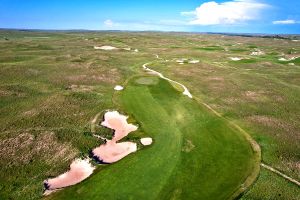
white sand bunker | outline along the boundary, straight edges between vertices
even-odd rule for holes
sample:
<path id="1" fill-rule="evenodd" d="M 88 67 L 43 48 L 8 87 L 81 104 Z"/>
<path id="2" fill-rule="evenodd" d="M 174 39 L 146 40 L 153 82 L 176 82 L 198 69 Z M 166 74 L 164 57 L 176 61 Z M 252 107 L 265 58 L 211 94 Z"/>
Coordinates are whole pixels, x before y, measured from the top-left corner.
<path id="1" fill-rule="evenodd" d="M 113 90 L 120 91 L 124 89 L 123 86 L 117 85 L 113 88 L 115 89 Z"/>
<path id="2" fill-rule="evenodd" d="M 298 58 L 297 56 L 292 56 L 294 57 L 286 58 L 282 58 L 284 57 L 277 59 L 280 61 L 292 61 Z"/>
<path id="3" fill-rule="evenodd" d="M 140 142 L 145 146 L 151 145 L 153 141 L 152 138 L 148 138 L 150 137 L 146 138 L 142 138 L 141 137 Z"/>
<path id="4" fill-rule="evenodd" d="M 131 153 L 137 151 L 137 144 L 132 142 L 126 142 L 116 143 L 115 141 L 111 140 L 107 140 L 107 142 L 99 147 L 94 149 L 93 152 L 100 160 L 106 163 L 113 163 L 118 161 L 125 157 Z"/>
<path id="5" fill-rule="evenodd" d="M 97 148 L 96 148 L 92 151 L 95 156 L 101 161 L 105 163 L 111 163 L 116 162 L 133 152 L 137 151 L 137 144 L 132 142 L 124 142 L 118 143 L 116 142 L 120 140 L 126 136 L 131 132 L 137 130 L 137 126 L 130 124 L 127 123 L 127 118 L 129 117 L 120 114 L 119 112 L 115 111 L 110 111 L 106 113 L 105 114 L 104 116 L 105 120 L 100 124 L 108 128 L 110 128 L 114 130 L 114 136 L 112 140 L 107 140 L 106 143 Z"/>
<path id="6" fill-rule="evenodd" d="M 191 60 L 187 63 L 194 64 L 196 64 L 200 62 L 199 60 Z"/>
<path id="7" fill-rule="evenodd" d="M 183 58 L 179 59 L 177 59 L 176 62 L 180 64 L 185 64 L 183 63 L 189 59 Z"/>
<path id="8" fill-rule="evenodd" d="M 111 46 L 105 46 L 97 47 L 99 46 L 94 46 L 94 49 L 99 50 L 109 50 L 107 51 L 112 50 L 117 50 L 118 48 Z"/>
<path id="9" fill-rule="evenodd" d="M 242 58 L 236 57 L 231 57 L 229 58 L 233 61 L 238 61 L 242 60 Z"/>
<path id="10" fill-rule="evenodd" d="M 122 115 L 117 111 L 110 111 L 105 113 L 104 118 L 105 120 L 100 124 L 115 131 L 114 134 L 113 141 L 117 141 L 127 136 L 130 132 L 135 131 L 136 131 L 138 127 L 132 124 L 128 124 L 127 121 L 127 116 Z"/>
<path id="11" fill-rule="evenodd" d="M 75 159 L 70 166 L 70 170 L 62 174 L 55 178 L 48 179 L 44 181 L 45 188 L 48 190 L 53 190 L 66 187 L 69 186 L 74 185 L 82 181 L 91 175 L 95 169 L 90 162 L 89 159 Z"/>

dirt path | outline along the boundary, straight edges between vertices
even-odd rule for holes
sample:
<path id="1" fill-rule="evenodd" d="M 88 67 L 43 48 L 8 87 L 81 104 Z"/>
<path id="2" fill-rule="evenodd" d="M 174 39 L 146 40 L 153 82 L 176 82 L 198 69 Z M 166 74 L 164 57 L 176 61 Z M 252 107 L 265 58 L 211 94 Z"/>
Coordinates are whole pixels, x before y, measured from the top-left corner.
<path id="1" fill-rule="evenodd" d="M 284 174 L 270 166 L 267 165 L 263 163 L 261 163 L 261 166 L 266 169 L 272 172 L 277 174 L 278 175 L 291 182 L 299 186 L 300 186 L 300 182 Z"/>

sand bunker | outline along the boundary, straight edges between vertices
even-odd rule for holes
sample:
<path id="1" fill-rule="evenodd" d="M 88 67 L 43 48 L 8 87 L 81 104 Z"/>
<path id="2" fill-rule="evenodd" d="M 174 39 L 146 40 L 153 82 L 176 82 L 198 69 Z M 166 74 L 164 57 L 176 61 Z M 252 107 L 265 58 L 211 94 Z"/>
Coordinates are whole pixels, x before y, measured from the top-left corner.
<path id="1" fill-rule="evenodd" d="M 117 111 L 108 111 L 110 112 L 106 112 L 104 116 L 105 120 L 100 124 L 115 131 L 114 134 L 113 141 L 117 141 L 127 136 L 130 132 L 135 131 L 136 131 L 138 127 L 132 124 L 128 124 L 127 121 L 127 116 L 122 115 Z"/>
<path id="2" fill-rule="evenodd" d="M 194 64 L 196 64 L 200 62 L 199 60 L 191 60 L 187 63 Z"/>
<path id="3" fill-rule="evenodd" d="M 118 161 L 130 154 L 137 151 L 137 144 L 132 142 L 124 142 L 116 143 L 120 140 L 126 136 L 131 132 L 137 130 L 138 127 L 132 124 L 127 124 L 127 116 L 122 115 L 116 111 L 110 111 L 105 113 L 104 120 L 101 124 L 106 127 L 114 130 L 114 136 L 112 140 L 108 140 L 100 136 L 94 134 L 92 135 L 98 138 L 103 139 L 107 142 L 92 150 L 93 156 L 98 160 L 105 163 L 113 163 Z M 82 181 L 88 177 L 92 174 L 95 168 L 91 163 L 89 159 L 75 159 L 70 166 L 70 170 L 62 174 L 55 178 L 48 179 L 44 181 L 44 185 L 46 190 L 44 194 L 45 196 L 56 190 L 62 188 L 69 186 L 74 185 Z M 149 145 L 153 142 L 151 138 L 144 138 L 140 141 L 145 145 Z M 92 122 L 96 123 L 98 116 L 97 114 Z"/>
<path id="4" fill-rule="evenodd" d="M 119 112 L 115 111 L 110 111 L 105 113 L 104 118 L 106 119 L 100 124 L 108 128 L 110 128 L 114 130 L 114 136 L 112 140 L 107 140 L 106 143 L 97 148 L 95 148 L 92 152 L 96 158 L 101 161 L 105 163 L 111 163 L 116 162 L 133 152 L 137 151 L 137 144 L 132 142 L 125 142 L 117 143 L 118 140 L 120 140 L 126 136 L 131 132 L 137 130 L 137 126 L 130 124 L 127 123 L 127 118 L 129 117 L 120 114 Z"/>
<path id="5" fill-rule="evenodd" d="M 99 46 L 94 46 L 94 49 L 99 50 L 117 50 L 118 48 L 111 46 L 105 46 L 97 47 Z"/>
<path id="6" fill-rule="evenodd" d="M 118 85 L 117 84 L 114 88 L 114 90 L 119 91 L 120 91 L 124 89 L 122 86 Z"/>
<path id="7" fill-rule="evenodd" d="M 189 59 L 183 58 L 181 59 L 177 59 L 176 62 L 180 64 L 183 63 Z"/>
<path id="8" fill-rule="evenodd" d="M 258 49 L 254 50 L 256 51 L 251 52 L 251 54 L 249 55 L 258 56 L 266 54 L 262 51 Z"/>
<path id="9" fill-rule="evenodd" d="M 231 57 L 229 58 L 233 61 L 239 61 L 243 58 L 234 57 Z"/>
<path id="10" fill-rule="evenodd" d="M 152 138 L 142 138 L 141 137 L 140 142 L 145 146 L 151 145 L 153 141 Z"/>
<path id="11" fill-rule="evenodd" d="M 113 163 L 118 161 L 125 157 L 131 153 L 137 151 L 137 144 L 132 142 L 126 142 L 116 143 L 115 141 L 111 140 L 107 140 L 107 142 L 99 147 L 94 149 L 93 152 L 94 155 L 101 161 L 107 163 Z"/>
<path id="12" fill-rule="evenodd" d="M 297 56 L 292 56 L 294 57 L 286 58 L 280 58 L 277 60 L 282 61 L 292 61 L 298 58 Z"/>
<path id="13" fill-rule="evenodd" d="M 62 174 L 55 178 L 47 179 L 44 183 L 46 189 L 49 190 L 53 190 L 66 187 L 69 186 L 74 185 L 82 181 L 91 175 L 95 169 L 90 162 L 89 159 L 83 159 L 85 160 L 79 159 L 75 159 L 70 166 L 70 170 Z"/>

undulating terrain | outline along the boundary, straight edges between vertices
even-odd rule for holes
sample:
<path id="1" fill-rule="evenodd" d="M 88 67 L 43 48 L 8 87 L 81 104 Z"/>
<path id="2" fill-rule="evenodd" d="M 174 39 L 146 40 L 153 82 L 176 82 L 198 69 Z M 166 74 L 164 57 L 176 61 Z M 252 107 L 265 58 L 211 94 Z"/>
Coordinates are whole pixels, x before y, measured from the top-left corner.
<path id="1" fill-rule="evenodd" d="M 200 34 L 145 32 L 49 32 L 0 30 L 0 199 L 186 199 L 225 199 L 240 198 L 245 200 L 272 199 L 295 200 L 300 198 L 300 186 L 259 165 L 263 163 L 300 182 L 300 42 L 298 36 L 291 36 L 287 39 Z M 96 115 L 107 110 L 117 110 L 129 116 L 129 121 L 140 127 L 122 140 L 137 141 L 140 137 L 151 136 L 154 141 L 151 146 L 143 148 L 118 162 L 110 165 L 98 165 L 92 176 L 80 183 L 43 197 L 44 188 L 43 181 L 50 177 L 54 177 L 68 170 L 70 164 L 75 158 L 88 156 L 91 150 L 104 142 L 92 136 L 95 133 L 110 138 L 112 131 L 99 126 L 100 121 L 95 125 L 93 120 Z M 183 95 L 182 87 L 176 83 L 167 81 L 147 72 L 142 67 L 146 62 L 148 67 L 161 73 L 166 77 L 184 84 L 192 94 L 193 98 Z M 119 48 L 111 50 L 96 49 L 104 45 Z M 116 85 L 123 85 L 125 90 L 119 91 L 113 90 Z M 256 143 L 260 146 L 260 150 L 256 148 Z"/>

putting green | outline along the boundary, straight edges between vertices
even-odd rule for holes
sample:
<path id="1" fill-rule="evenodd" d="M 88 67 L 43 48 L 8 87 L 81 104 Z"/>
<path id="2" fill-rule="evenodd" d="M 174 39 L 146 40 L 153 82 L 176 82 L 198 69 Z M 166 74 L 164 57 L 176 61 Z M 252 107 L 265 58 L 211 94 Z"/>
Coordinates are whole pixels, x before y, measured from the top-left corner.
<path id="1" fill-rule="evenodd" d="M 132 116 L 140 123 L 140 127 L 146 134 L 154 139 L 154 143 L 150 146 L 133 154 L 114 164 L 101 167 L 91 177 L 79 184 L 65 189 L 46 198 L 53 199 L 129 199 L 200 199 L 207 200 L 230 199 L 234 197 L 254 180 L 257 174 L 253 173 L 259 164 L 257 160 L 257 153 L 252 149 L 251 145 L 244 135 L 225 120 L 217 116 L 196 101 L 185 96 L 171 86 L 169 82 L 161 79 L 155 84 L 139 84 L 141 76 L 130 79 L 124 91 L 118 94 L 118 100 L 122 109 Z"/>

